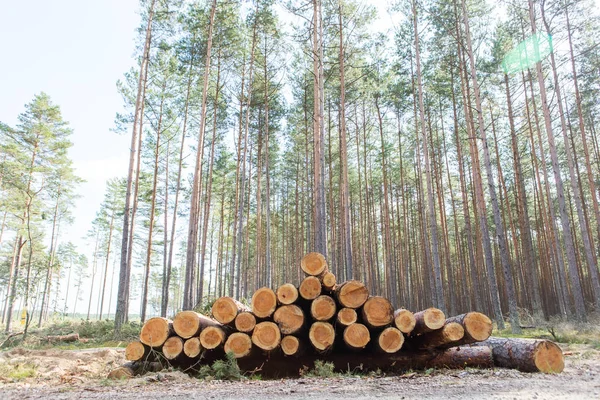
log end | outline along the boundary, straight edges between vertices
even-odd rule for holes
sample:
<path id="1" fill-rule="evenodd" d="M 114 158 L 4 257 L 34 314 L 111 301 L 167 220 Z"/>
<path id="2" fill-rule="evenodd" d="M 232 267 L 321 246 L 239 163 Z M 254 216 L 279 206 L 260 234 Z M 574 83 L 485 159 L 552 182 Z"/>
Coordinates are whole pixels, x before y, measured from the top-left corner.
<path id="1" fill-rule="evenodd" d="M 183 350 L 184 354 L 190 358 L 195 358 L 199 356 L 203 350 L 202 347 L 199 337 L 194 337 L 185 341 L 184 344 Z"/>
<path id="2" fill-rule="evenodd" d="M 463 327 L 460 323 L 452 322 L 447 324 L 443 328 L 443 334 L 449 342 L 455 342 L 463 339 L 465 332 Z"/>
<path id="3" fill-rule="evenodd" d="M 138 361 L 143 358 L 145 353 L 145 348 L 143 343 L 135 341 L 128 344 L 125 350 L 125 358 L 129 361 Z"/>
<path id="4" fill-rule="evenodd" d="M 228 324 L 232 322 L 236 317 L 238 313 L 238 307 L 236 303 L 233 298 L 227 297 L 219 297 L 213 304 L 211 311 L 213 318 L 222 324 Z"/>
<path id="5" fill-rule="evenodd" d="M 321 294 L 322 288 L 321 281 L 320 283 L 319 279 L 313 276 L 307 276 L 301 283 L 299 289 L 299 293 L 302 298 L 308 300 L 313 300 Z"/>
<path id="6" fill-rule="evenodd" d="M 356 322 L 357 322 L 357 317 L 358 317 L 355 309 L 349 308 L 343 308 L 341 309 L 340 309 L 337 315 L 337 323 L 341 325 L 342 326 L 346 327 Z"/>
<path id="7" fill-rule="evenodd" d="M 210 326 L 203 329 L 200 335 L 200 342 L 203 348 L 210 350 L 218 347 L 225 342 L 225 333 L 222 328 L 215 326 Z"/>
<path id="8" fill-rule="evenodd" d="M 487 339 L 491 336 L 492 332 L 493 326 L 491 319 L 486 315 L 478 312 L 469 312 L 465 317 L 463 321 L 463 325 L 466 333 L 475 341 L 483 341 Z"/>
<path id="9" fill-rule="evenodd" d="M 534 354 L 534 362 L 539 371 L 545 373 L 561 373 L 564 369 L 564 359 L 562 351 L 558 345 L 550 341 L 541 341 L 536 347 Z"/>
<path id="10" fill-rule="evenodd" d="M 257 324 L 253 332 L 252 337 L 252 343 L 258 347 L 263 350 L 268 351 L 272 350 L 278 347 L 281 341 L 281 333 L 278 326 L 274 323 L 269 321 L 265 321 Z"/>
<path id="11" fill-rule="evenodd" d="M 179 356 L 183 351 L 184 346 L 183 341 L 180 337 L 176 336 L 172 336 L 166 340 L 162 348 L 162 352 L 165 358 L 169 360 L 172 360 Z"/>
<path id="12" fill-rule="evenodd" d="M 379 296 L 373 296 L 368 299 L 363 306 L 362 313 L 365 323 L 370 326 L 375 328 L 387 326 L 393 321 L 393 309 L 390 301 L 383 297 Z"/>
<path id="13" fill-rule="evenodd" d="M 325 351 L 332 347 L 335 339 L 335 331 L 332 325 L 326 322 L 316 322 L 311 325 L 309 332 L 309 339 L 312 344 L 316 350 L 321 351 Z"/>
<path id="14" fill-rule="evenodd" d="M 277 304 L 277 298 L 275 292 L 269 288 L 264 287 L 255 291 L 252 297 L 251 303 L 252 305 L 252 311 L 256 317 L 261 318 L 266 318 L 272 315 L 276 308 Z"/>
<path id="15" fill-rule="evenodd" d="M 302 258 L 301 263 L 301 268 L 303 272 L 308 275 L 313 276 L 319 276 L 325 272 L 327 268 L 327 263 L 324 256 L 321 254 L 316 252 L 312 252 L 307 254 Z"/>
<path id="16" fill-rule="evenodd" d="M 434 308 L 429 308 L 415 314 L 416 323 L 415 328 L 413 331 L 413 334 L 419 334 L 428 332 L 439 329 L 443 327 L 445 323 L 445 314 L 440 309 Z"/>
<path id="17" fill-rule="evenodd" d="M 281 343 L 281 347 L 284 354 L 288 356 L 295 355 L 299 352 L 300 346 L 300 342 L 298 338 L 294 336 L 286 336 L 282 338 Z"/>
<path id="18" fill-rule="evenodd" d="M 169 336 L 171 331 L 172 323 L 170 320 L 160 317 L 154 317 L 145 322 L 140 333 L 140 342 L 152 347 L 159 347 L 163 345 Z"/>
<path id="19" fill-rule="evenodd" d="M 290 283 L 286 283 L 278 287 L 276 294 L 277 299 L 280 304 L 286 305 L 293 304 L 298 298 L 298 291 L 294 285 Z"/>
<path id="20" fill-rule="evenodd" d="M 235 319 L 235 328 L 239 331 L 245 333 L 251 333 L 256 325 L 256 318 L 252 313 L 248 312 L 239 313 Z"/>
<path id="21" fill-rule="evenodd" d="M 134 371 L 129 367 L 125 366 L 121 366 L 109 372 L 107 378 L 113 380 L 120 380 L 129 379 L 133 377 L 134 375 Z"/>
<path id="22" fill-rule="evenodd" d="M 404 309 L 398 309 L 394 314 L 394 324 L 402 333 L 406 334 L 410 334 L 413 330 L 415 326 L 416 322 L 414 315 L 411 311 Z"/>
<path id="23" fill-rule="evenodd" d="M 334 300 L 329 296 L 325 295 L 321 295 L 316 298 L 311 304 L 311 314 L 313 318 L 317 321 L 327 321 L 331 319 L 335 316 L 336 310 L 336 305 Z"/>
<path id="24" fill-rule="evenodd" d="M 304 313 L 298 306 L 294 305 L 285 305 L 278 308 L 275 312 L 273 316 L 274 321 L 277 323 L 280 330 L 282 334 L 293 334 L 297 332 L 303 325 L 305 320 Z"/>
<path id="25" fill-rule="evenodd" d="M 381 332 L 378 338 L 378 345 L 380 349 L 387 353 L 395 353 L 399 351 L 402 347 L 404 343 L 404 336 L 402 332 L 398 329 L 393 327 L 388 327 Z"/>
<path id="26" fill-rule="evenodd" d="M 322 280 L 322 284 L 325 289 L 329 290 L 333 290 L 336 284 L 336 279 L 335 275 L 331 272 L 328 271 L 323 275 Z"/>
<path id="27" fill-rule="evenodd" d="M 360 323 L 353 323 L 344 329 L 343 338 L 344 342 L 350 347 L 354 349 L 363 349 L 370 341 L 370 333 L 367 327 Z"/>
<path id="28" fill-rule="evenodd" d="M 369 295 L 368 290 L 364 284 L 360 282 L 355 280 L 344 282 L 337 291 L 338 302 L 345 307 L 352 308 L 358 308 L 364 304 L 367 300 Z"/>
<path id="29" fill-rule="evenodd" d="M 250 352 L 252 348 L 252 341 L 249 335 L 245 333 L 237 332 L 230 335 L 225 344 L 224 349 L 226 353 L 232 352 L 235 358 L 241 358 L 247 356 Z"/>
<path id="30" fill-rule="evenodd" d="M 182 338 L 187 339 L 198 334 L 200 329 L 200 321 L 199 317 L 197 313 L 193 311 L 188 310 L 177 313 L 173 320 L 173 328 L 176 334 Z"/>

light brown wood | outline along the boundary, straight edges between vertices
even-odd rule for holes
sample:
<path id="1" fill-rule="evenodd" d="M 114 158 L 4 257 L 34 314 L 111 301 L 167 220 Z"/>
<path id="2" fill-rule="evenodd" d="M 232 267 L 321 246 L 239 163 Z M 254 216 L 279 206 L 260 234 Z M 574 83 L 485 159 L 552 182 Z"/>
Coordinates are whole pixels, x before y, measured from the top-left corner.
<path id="1" fill-rule="evenodd" d="M 416 324 L 416 320 L 413 313 L 411 311 L 404 309 L 399 309 L 394 312 L 394 326 L 398 329 L 403 333 L 408 335 L 412 332 Z"/>
<path id="2" fill-rule="evenodd" d="M 49 342 L 75 342 L 80 340 L 80 337 L 78 333 L 72 333 L 74 334 L 62 335 L 47 336 L 46 339 Z"/>
<path id="3" fill-rule="evenodd" d="M 216 321 L 202 314 L 189 310 L 178 312 L 173 320 L 173 328 L 176 334 L 182 338 L 187 339 L 199 335 L 201 330 L 202 329 L 208 326 L 219 326 L 220 324 Z"/>
<path id="4" fill-rule="evenodd" d="M 364 348 L 369 343 L 371 339 L 369 330 L 366 326 L 360 323 L 353 323 L 344 329 L 343 336 L 344 343 L 352 349 L 359 350 Z"/>
<path id="5" fill-rule="evenodd" d="M 344 307 L 351 308 L 355 309 L 361 307 L 367 300 L 369 295 L 368 290 L 364 284 L 360 282 L 355 280 L 351 280 L 343 283 L 337 287 L 336 287 L 335 291 L 338 302 Z"/>
<path id="6" fill-rule="evenodd" d="M 296 302 L 299 296 L 297 288 L 291 283 L 286 283 L 278 287 L 276 293 L 277 299 L 279 303 L 283 305 L 287 305 L 292 304 Z"/>
<path id="7" fill-rule="evenodd" d="M 317 321 L 327 321 L 333 318 L 336 314 L 336 304 L 333 298 L 329 296 L 325 295 L 321 295 L 312 301 L 310 311 L 313 318 Z"/>
<path id="8" fill-rule="evenodd" d="M 425 333 L 414 338 L 411 342 L 416 349 L 425 349 L 443 347 L 455 347 L 461 339 L 463 339 L 465 332 L 461 324 L 454 322 L 450 322 L 445 324 L 442 328 L 431 332 Z"/>
<path id="9" fill-rule="evenodd" d="M 252 341 L 255 345 L 261 349 L 266 351 L 270 351 L 276 348 L 280 345 L 281 339 L 281 333 L 278 326 L 274 323 L 269 321 L 265 321 L 257 324 L 253 332 L 252 337 Z"/>
<path id="10" fill-rule="evenodd" d="M 442 328 L 444 325 L 446 319 L 444 313 L 440 310 L 436 308 L 429 308 L 414 314 L 415 320 L 416 320 L 415 327 L 412 332 L 413 335 L 421 334 Z"/>
<path id="11" fill-rule="evenodd" d="M 288 356 L 297 355 L 301 352 L 301 344 L 299 339 L 294 336 L 289 335 L 283 337 L 281 341 L 281 347 L 284 354 Z"/>
<path id="12" fill-rule="evenodd" d="M 330 323 L 324 322 L 319 322 L 312 323 L 309 333 L 309 339 L 311 343 L 316 350 L 320 352 L 324 352 L 332 348 L 335 338 L 335 331 L 333 327 Z"/>
<path id="13" fill-rule="evenodd" d="M 336 276 L 331 272 L 329 271 L 324 274 L 323 273 L 322 280 L 321 278 L 323 288 L 330 291 L 334 289 L 336 284 Z"/>
<path id="14" fill-rule="evenodd" d="M 342 327 L 346 327 L 356 322 L 357 322 L 357 313 L 355 309 L 347 308 L 343 308 L 338 311 L 336 321 L 337 324 Z"/>
<path id="15" fill-rule="evenodd" d="M 107 377 L 109 379 L 116 380 L 120 380 L 129 379 L 135 376 L 148 372 L 157 372 L 162 370 L 164 368 L 160 362 L 131 361 L 130 361 L 110 371 Z"/>
<path id="16" fill-rule="evenodd" d="M 148 355 L 150 348 L 139 341 L 135 341 L 128 344 L 125 350 L 125 356 L 126 360 L 131 361 L 138 361 L 143 360 L 146 355 Z"/>
<path id="17" fill-rule="evenodd" d="M 322 287 L 321 283 L 318 278 L 313 276 L 309 276 L 302 280 L 298 290 L 300 297 L 306 300 L 313 300 L 320 295 L 322 291 Z"/>
<path id="18" fill-rule="evenodd" d="M 183 351 L 186 356 L 190 358 L 195 358 L 199 356 L 202 352 L 203 350 L 199 337 L 194 337 L 186 340 L 184 343 Z"/>
<path id="19" fill-rule="evenodd" d="M 362 313 L 363 321 L 369 328 L 381 328 L 389 325 L 393 320 L 393 308 L 389 300 L 380 296 L 372 296 L 367 299 L 362 308 Z"/>
<path id="20" fill-rule="evenodd" d="M 252 312 L 257 318 L 267 318 L 271 316 L 274 312 L 277 306 L 277 298 L 275 293 L 270 289 L 266 287 L 258 289 L 254 292 L 251 302 Z"/>
<path id="21" fill-rule="evenodd" d="M 239 313 L 235 319 L 235 328 L 241 332 L 250 334 L 254 330 L 256 323 L 256 319 L 254 315 L 250 312 L 243 312 Z"/>
<path id="22" fill-rule="evenodd" d="M 305 321 L 305 317 L 304 313 L 300 307 L 293 305 L 285 305 L 278 308 L 273 315 L 273 320 L 278 326 L 282 334 L 287 335 L 295 334 L 299 332 L 303 326 Z"/>
<path id="23" fill-rule="evenodd" d="M 173 360 L 180 356 L 183 352 L 183 348 L 184 346 L 183 341 L 180 337 L 176 336 L 172 336 L 167 339 L 164 344 L 162 348 L 162 352 L 164 356 L 167 360 Z"/>
<path id="24" fill-rule="evenodd" d="M 211 308 L 211 312 L 214 319 L 222 324 L 229 324 L 234 321 L 237 315 L 242 312 L 249 312 L 251 309 L 238 301 L 230 297 L 219 297 L 213 304 Z"/>
<path id="25" fill-rule="evenodd" d="M 301 263 L 301 268 L 303 272 L 307 275 L 312 276 L 320 276 L 327 271 L 327 263 L 323 255 L 316 252 L 312 252 L 307 254 L 302 258 Z"/>
<path id="26" fill-rule="evenodd" d="M 235 358 L 241 358 L 249 355 L 252 349 L 252 341 L 249 335 L 245 333 L 237 332 L 230 335 L 227 340 L 225 344 L 224 349 L 226 353 L 232 352 Z"/>
<path id="27" fill-rule="evenodd" d="M 484 314 L 477 312 L 471 312 L 446 319 L 446 324 L 453 322 L 459 323 L 464 329 L 464 337 L 459 344 L 463 345 L 485 340 L 491 336 L 493 325 L 491 319 Z"/>
<path id="28" fill-rule="evenodd" d="M 394 327 L 388 327 L 382 331 L 379 335 L 377 339 L 377 347 L 381 350 L 386 353 L 392 354 L 398 352 L 402 347 L 404 343 L 404 336 L 401 331 Z"/>
<path id="29" fill-rule="evenodd" d="M 140 342 L 154 348 L 161 347 L 173 332 L 172 321 L 168 319 L 160 317 L 154 317 L 145 322 L 140 333 Z"/>
<path id="30" fill-rule="evenodd" d="M 556 343 L 546 340 L 491 337 L 484 341 L 475 343 L 474 346 L 485 347 L 491 349 L 493 355 L 494 365 L 498 367 L 516 369 L 525 372 L 559 373 L 563 371 L 564 367 L 564 357 L 561 349 Z"/>
<path id="31" fill-rule="evenodd" d="M 204 328 L 200 335 L 200 341 L 203 348 L 210 350 L 214 349 L 224 344 L 226 339 L 226 334 L 224 330 L 220 327 L 216 326 L 213 326 Z"/>

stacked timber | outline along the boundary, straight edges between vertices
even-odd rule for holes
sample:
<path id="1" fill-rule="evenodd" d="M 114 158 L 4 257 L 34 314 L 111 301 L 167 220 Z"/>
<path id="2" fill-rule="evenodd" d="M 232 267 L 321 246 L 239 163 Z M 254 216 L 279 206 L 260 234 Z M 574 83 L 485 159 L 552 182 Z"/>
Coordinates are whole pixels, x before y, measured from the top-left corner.
<path id="1" fill-rule="evenodd" d="M 221 297 L 213 303 L 210 316 L 188 310 L 177 313 L 173 319 L 151 318 L 142 327 L 139 340 L 128 345 L 125 352 L 128 363 L 116 373 L 120 376 L 129 376 L 148 368 L 154 370 L 159 365 L 193 370 L 231 353 L 243 370 L 260 370 L 263 376 L 296 376 L 302 368 L 311 367 L 317 359 L 332 362 L 339 369 L 357 368 L 397 372 L 408 369 L 430 368 L 499 367 L 515 368 L 524 371 L 559 372 L 565 367 L 560 347 L 549 341 L 526 341 L 491 338 L 492 320 L 482 313 L 472 312 L 447 318 L 442 309 L 430 308 L 413 313 L 405 308 L 395 308 L 387 298 L 371 294 L 364 283 L 354 280 L 338 283 L 322 254 L 309 252 L 301 261 L 300 266 L 305 275 L 298 285 L 286 283 L 274 289 L 263 287 L 255 291 L 248 306 L 230 297 Z"/>

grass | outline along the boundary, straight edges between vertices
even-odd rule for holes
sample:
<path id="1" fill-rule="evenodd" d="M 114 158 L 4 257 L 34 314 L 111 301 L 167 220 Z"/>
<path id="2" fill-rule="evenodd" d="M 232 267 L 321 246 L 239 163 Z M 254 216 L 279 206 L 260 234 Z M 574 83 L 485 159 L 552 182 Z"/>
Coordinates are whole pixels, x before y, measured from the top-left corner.
<path id="1" fill-rule="evenodd" d="M 14 382 L 23 380 L 27 378 L 34 377 L 36 376 L 37 368 L 34 364 L 16 364 L 2 363 L 0 366 L 0 377 L 11 380 Z"/>

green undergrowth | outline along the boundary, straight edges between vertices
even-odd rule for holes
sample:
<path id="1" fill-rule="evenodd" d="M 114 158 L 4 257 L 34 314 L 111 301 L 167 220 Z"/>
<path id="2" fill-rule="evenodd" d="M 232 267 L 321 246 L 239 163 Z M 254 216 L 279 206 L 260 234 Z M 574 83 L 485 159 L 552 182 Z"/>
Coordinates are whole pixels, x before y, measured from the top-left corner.
<path id="1" fill-rule="evenodd" d="M 212 365 L 203 365 L 198 371 L 197 375 L 199 379 L 210 380 L 219 380 L 238 381 L 246 378 L 243 374 L 237 363 L 235 356 L 232 352 L 227 352 L 225 360 L 215 360 Z"/>
<path id="2" fill-rule="evenodd" d="M 7 380 L 11 381 L 16 382 L 32 377 L 36 377 L 37 368 L 35 365 L 26 363 L 24 364 L 18 364 L 0 363 L 0 376 L 3 380 Z"/>

